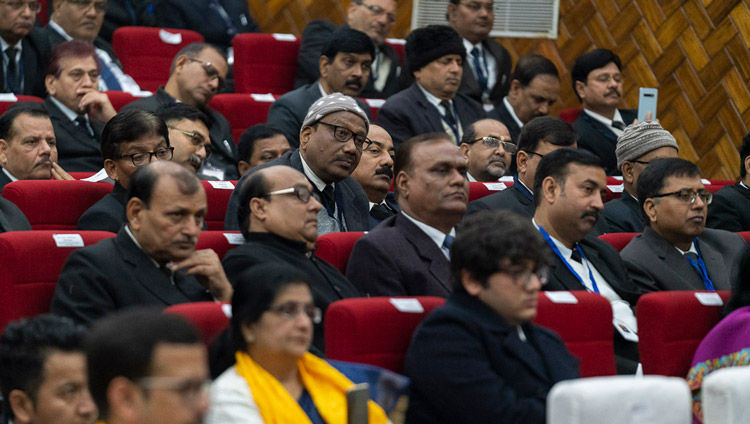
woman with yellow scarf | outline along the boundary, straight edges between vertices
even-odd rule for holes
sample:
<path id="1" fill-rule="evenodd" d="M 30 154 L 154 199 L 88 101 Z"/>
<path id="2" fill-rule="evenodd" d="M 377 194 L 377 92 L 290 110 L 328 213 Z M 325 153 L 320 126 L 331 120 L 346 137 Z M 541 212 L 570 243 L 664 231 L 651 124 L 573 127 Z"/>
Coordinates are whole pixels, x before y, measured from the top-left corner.
<path id="1" fill-rule="evenodd" d="M 231 329 L 236 363 L 215 380 L 211 389 L 211 409 L 206 419 L 206 424 L 274 423 L 347 424 L 346 390 L 355 385 L 325 361 L 307 352 L 313 337 L 313 324 L 321 321 L 321 310 L 314 306 L 307 278 L 294 270 L 276 265 L 268 264 L 252 268 L 246 272 L 233 289 Z M 369 424 L 387 423 L 384 411 L 371 400 L 368 405 Z"/>

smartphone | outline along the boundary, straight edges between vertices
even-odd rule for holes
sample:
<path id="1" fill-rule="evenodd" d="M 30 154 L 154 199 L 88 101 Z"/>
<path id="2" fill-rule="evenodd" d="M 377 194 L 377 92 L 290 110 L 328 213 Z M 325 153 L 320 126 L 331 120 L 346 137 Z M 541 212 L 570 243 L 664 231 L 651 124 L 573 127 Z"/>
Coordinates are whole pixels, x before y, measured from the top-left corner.
<path id="1" fill-rule="evenodd" d="M 346 394 L 347 402 L 347 420 L 348 424 L 368 424 L 368 411 L 369 389 L 369 383 L 359 383 L 347 390 Z"/>
<path id="2" fill-rule="evenodd" d="M 642 122 L 646 121 L 646 116 L 648 112 L 651 112 L 651 120 L 657 120 L 657 106 L 658 90 L 655 88 L 647 88 L 641 87 L 639 90 L 638 118 L 637 116 L 638 122 Z"/>

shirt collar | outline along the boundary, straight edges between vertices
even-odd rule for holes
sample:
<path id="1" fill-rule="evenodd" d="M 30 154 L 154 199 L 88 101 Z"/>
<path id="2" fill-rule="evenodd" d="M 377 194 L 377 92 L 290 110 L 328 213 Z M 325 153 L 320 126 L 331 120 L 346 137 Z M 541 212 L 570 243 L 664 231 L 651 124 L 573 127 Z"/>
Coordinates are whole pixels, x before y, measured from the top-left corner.
<path id="1" fill-rule="evenodd" d="M 73 39 L 62 27 L 53 20 L 49 20 L 48 25 L 50 27 L 53 29 L 62 36 L 65 40 L 70 41 Z"/>
<path id="2" fill-rule="evenodd" d="M 692 242 L 688 251 L 684 251 L 675 246 L 674 247 L 683 255 L 684 255 L 689 252 L 691 252 L 697 255 L 698 255 L 698 252 L 696 248 L 696 244 L 694 241 L 693 244 Z"/>
<path id="3" fill-rule="evenodd" d="M 514 109 L 510 103 L 508 102 L 508 98 L 507 96 L 503 98 L 503 102 L 506 108 L 513 119 L 515 121 L 519 128 L 523 128 L 523 124 L 520 120 L 515 113 Z"/>
<path id="4" fill-rule="evenodd" d="M 0 52 L 4 52 L 8 47 L 15 47 L 19 52 L 22 51 L 22 39 L 17 42 L 14 46 L 11 46 L 6 40 L 1 37 L 0 38 Z"/>
<path id="5" fill-rule="evenodd" d="M 69 120 L 74 122 L 78 116 L 75 112 L 70 109 L 57 99 L 53 96 L 49 96 L 50 100 L 58 107 Z M 85 113 L 83 116 L 88 120 L 87 116 Z"/>
<path id="6" fill-rule="evenodd" d="M 440 104 L 442 100 L 439 98 L 430 93 L 423 87 L 418 83 L 416 83 L 417 87 L 421 90 L 429 102 L 435 106 L 440 106 Z M 451 100 L 448 100 L 449 103 L 451 103 Z"/>
<path id="7" fill-rule="evenodd" d="M 321 97 L 324 97 L 328 95 L 324 89 L 319 79 L 317 84 L 321 94 Z"/>
<path id="8" fill-rule="evenodd" d="M 18 181 L 19 179 L 12 175 L 7 169 L 3 168 L 2 167 L 2 171 L 3 171 L 5 175 L 9 177 L 11 181 Z"/>
<path id="9" fill-rule="evenodd" d="M 125 225 L 125 230 L 126 234 L 130 237 L 133 242 L 149 259 L 157 268 L 161 268 L 161 265 L 157 262 L 149 255 L 145 252 L 140 244 L 134 236 L 131 231 L 128 224 Z"/>
<path id="10" fill-rule="evenodd" d="M 438 247 L 442 249 L 443 244 L 446 237 L 446 234 L 441 231 L 422 222 L 421 222 L 402 211 L 401 213 L 425 233 Z M 455 228 L 452 228 L 448 235 L 455 237 Z"/>
<path id="11" fill-rule="evenodd" d="M 614 114 L 613 119 L 609 119 L 595 112 L 585 108 L 582 110 L 589 116 L 594 119 L 611 128 L 615 128 L 612 125 L 613 122 L 620 122 L 625 124 L 619 110 L 615 109 L 615 113 Z"/>
<path id="12" fill-rule="evenodd" d="M 313 184 L 318 190 L 321 194 L 325 188 L 329 184 L 327 184 L 315 174 L 312 170 L 308 165 L 303 157 L 302 158 L 301 152 L 297 152 L 299 153 L 304 173 L 306 176 Z M 335 184 L 331 182 L 331 186 L 335 188 Z"/>
<path id="13" fill-rule="evenodd" d="M 462 41 L 467 54 L 473 56 L 471 52 L 475 47 L 481 52 L 483 48 L 482 43 L 480 42 L 476 44 L 471 44 L 467 39 L 463 38 Z"/>

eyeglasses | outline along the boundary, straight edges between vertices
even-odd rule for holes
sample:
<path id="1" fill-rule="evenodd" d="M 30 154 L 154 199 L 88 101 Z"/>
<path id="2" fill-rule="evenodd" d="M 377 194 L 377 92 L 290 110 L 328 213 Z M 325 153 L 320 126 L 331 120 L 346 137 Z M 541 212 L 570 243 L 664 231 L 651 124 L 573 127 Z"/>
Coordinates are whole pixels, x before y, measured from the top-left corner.
<path id="1" fill-rule="evenodd" d="M 91 0 L 67 0 L 69 3 L 74 4 L 82 11 L 88 10 L 93 6 L 97 14 L 98 13 L 105 13 L 108 8 L 107 1 L 101 2 L 95 2 Z"/>
<path id="2" fill-rule="evenodd" d="M 364 3 L 360 0 L 355 0 L 355 3 L 368 9 L 373 15 L 377 16 L 381 16 L 386 15 L 387 21 L 391 24 L 395 22 L 396 18 L 394 14 L 386 12 L 383 8 L 375 5 L 369 5 Z"/>
<path id="3" fill-rule="evenodd" d="M 39 13 L 41 9 L 41 5 L 39 1 L 32 1 L 28 2 L 17 0 L 12 0 L 10 1 L 1 1 L 0 4 L 4 4 L 11 8 L 12 10 L 16 11 L 21 10 L 27 6 L 31 11 L 35 13 Z"/>
<path id="4" fill-rule="evenodd" d="M 210 387 L 211 381 L 202 379 L 184 379 L 177 377 L 145 377 L 138 380 L 137 384 L 145 390 L 156 389 L 164 389 L 173 391 L 177 393 L 185 404 L 191 405 L 200 399 L 201 396 L 207 396 Z"/>
<path id="5" fill-rule="evenodd" d="M 320 199 L 317 193 L 312 193 L 308 188 L 308 187 L 302 184 L 297 184 L 292 187 L 271 192 L 268 193 L 261 197 L 276 195 L 289 194 L 294 194 L 298 199 L 304 203 L 309 203 L 310 198 L 314 198 L 320 202 Z"/>
<path id="6" fill-rule="evenodd" d="M 608 83 L 611 79 L 613 80 L 617 83 L 622 83 L 623 79 L 623 78 L 622 74 L 617 73 L 619 74 L 600 74 L 593 78 L 592 79 L 600 83 Z"/>
<path id="7" fill-rule="evenodd" d="M 650 164 L 650 162 L 649 161 L 645 161 L 633 160 L 629 162 L 645 165 L 643 166 L 646 166 Z"/>
<path id="8" fill-rule="evenodd" d="M 187 59 L 192 62 L 200 63 L 208 77 L 210 81 L 217 80 L 217 92 L 221 92 L 225 86 L 225 79 L 219 75 L 219 72 L 212 63 L 207 61 L 205 62 L 195 58 L 188 57 Z"/>
<path id="9" fill-rule="evenodd" d="M 515 284 L 520 287 L 527 289 L 532 281 L 532 276 L 534 276 L 540 281 L 541 285 L 545 285 L 547 283 L 549 274 L 549 269 L 546 267 L 542 267 L 536 270 L 514 271 L 501 271 L 510 276 Z"/>
<path id="10" fill-rule="evenodd" d="M 479 10 L 483 8 L 487 13 L 493 13 L 494 11 L 494 6 L 493 2 L 486 3 L 476 2 L 471 2 L 467 3 L 463 3 L 463 5 L 473 12 L 478 12 Z"/>
<path id="11" fill-rule="evenodd" d="M 347 128 L 335 125 L 321 121 L 316 122 L 325 125 L 333 129 L 333 135 L 336 140 L 340 142 L 345 143 L 354 138 L 354 144 L 356 149 L 361 152 L 365 150 L 370 146 L 372 142 L 366 136 L 354 133 L 353 131 Z"/>
<path id="12" fill-rule="evenodd" d="M 517 146 L 513 143 L 509 141 L 500 139 L 501 138 L 491 136 L 484 137 L 472 140 L 472 144 L 480 141 L 489 148 L 494 149 L 502 145 L 504 151 L 508 153 L 513 154 L 516 152 Z"/>
<path id="13" fill-rule="evenodd" d="M 295 319 L 298 315 L 303 314 L 307 316 L 314 324 L 319 324 L 322 320 L 322 312 L 320 308 L 316 307 L 312 304 L 303 304 L 295 302 L 288 302 L 275 306 L 268 309 L 269 312 L 274 313 L 289 320 Z"/>
<path id="14" fill-rule="evenodd" d="M 207 146 L 208 142 L 203 135 L 196 131 L 190 131 L 184 130 L 171 126 L 167 127 L 179 132 L 189 137 L 190 137 L 192 144 L 199 149 Z"/>
<path id="15" fill-rule="evenodd" d="M 172 160 L 174 147 L 163 147 L 151 152 L 147 152 L 137 153 L 125 155 L 121 155 L 121 158 L 128 158 L 132 161 L 133 165 L 137 167 L 150 163 L 155 156 L 159 160 Z"/>
<path id="16" fill-rule="evenodd" d="M 713 193 L 710 191 L 705 189 L 693 190 L 685 188 L 677 191 L 649 196 L 652 198 L 659 198 L 669 196 L 675 196 L 683 203 L 688 203 L 693 204 L 698 196 L 703 202 L 707 205 L 711 204 L 713 197 Z"/>
<path id="17" fill-rule="evenodd" d="M 524 151 L 528 154 L 534 156 L 532 155 L 539 156 L 541 160 L 546 155 L 543 155 L 533 151 Z"/>

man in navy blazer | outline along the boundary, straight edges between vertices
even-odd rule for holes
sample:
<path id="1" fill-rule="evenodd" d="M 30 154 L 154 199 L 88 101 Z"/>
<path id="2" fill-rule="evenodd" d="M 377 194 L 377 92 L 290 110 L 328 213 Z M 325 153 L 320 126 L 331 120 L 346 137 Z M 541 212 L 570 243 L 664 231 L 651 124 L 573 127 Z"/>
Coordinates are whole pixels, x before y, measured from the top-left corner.
<path id="1" fill-rule="evenodd" d="M 446 133 L 428 133 L 409 140 L 398 149 L 394 165 L 395 181 L 395 193 L 401 212 L 384 220 L 373 230 L 359 239 L 352 251 L 347 269 L 347 276 L 361 292 L 374 296 L 446 296 L 450 293 L 449 272 L 450 246 L 455 236 L 455 227 L 461 220 L 465 211 L 468 194 L 467 166 L 458 149 Z"/>
<path id="2" fill-rule="evenodd" d="M 362 186 L 368 197 L 370 215 L 369 220 L 371 229 L 378 225 L 383 220 L 398 213 L 400 210 L 392 192 L 388 192 L 392 184 L 393 172 L 393 159 L 395 155 L 395 151 L 391 137 L 382 127 L 372 124 L 368 136 L 372 144 L 363 152 L 359 164 L 351 176 Z"/>
<path id="3" fill-rule="evenodd" d="M 467 96 L 458 92 L 462 75 L 462 65 L 466 57 L 466 52 L 461 38 L 456 31 L 446 26 L 432 25 L 414 31 L 407 37 L 406 50 L 409 66 L 415 80 L 410 87 L 390 97 L 379 111 L 377 123 L 386 129 L 392 137 L 396 148 L 410 137 L 431 132 L 446 132 L 457 146 L 460 142 L 465 127 L 477 120 L 484 118 L 485 114 L 481 104 Z"/>
<path id="4" fill-rule="evenodd" d="M 34 26 L 38 11 L 35 6 L 41 5 L 23 1 L 21 2 L 6 2 L 0 3 L 0 54 L 0 93 L 12 93 L 20 95 L 30 95 L 41 97 L 45 96 L 44 73 L 46 65 L 49 60 L 50 46 L 44 31 Z M 13 57 L 13 64 L 8 61 L 9 52 Z"/>

